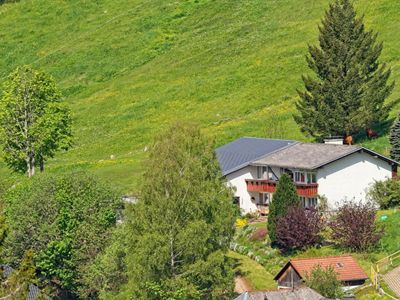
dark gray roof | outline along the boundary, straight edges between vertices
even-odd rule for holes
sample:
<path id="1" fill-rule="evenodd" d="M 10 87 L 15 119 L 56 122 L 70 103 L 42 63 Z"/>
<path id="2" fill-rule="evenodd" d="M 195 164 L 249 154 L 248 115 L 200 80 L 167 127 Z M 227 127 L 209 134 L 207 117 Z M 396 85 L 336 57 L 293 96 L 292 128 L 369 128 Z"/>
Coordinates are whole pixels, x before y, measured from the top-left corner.
<path id="1" fill-rule="evenodd" d="M 258 159 L 266 155 L 287 147 L 298 142 L 289 140 L 280 140 L 259 138 L 243 137 L 223 146 L 219 147 L 216 151 L 217 155 L 223 175 L 226 175 L 242 168 L 248 165 L 253 161 Z"/>
<path id="2" fill-rule="evenodd" d="M 35 300 L 40 296 L 44 298 L 45 299 L 51 300 L 51 298 L 46 295 L 42 294 L 40 290 L 37 286 L 33 284 L 29 284 L 28 290 L 29 289 L 28 293 L 26 296 L 26 300 Z M 4 265 L 0 264 L 0 269 L 3 271 L 2 276 L 4 278 L 8 278 L 10 275 L 14 270 L 11 266 L 7 265 Z"/>
<path id="3" fill-rule="evenodd" d="M 294 145 L 281 150 L 254 161 L 251 163 L 254 165 L 268 165 L 286 168 L 315 169 L 323 166 L 344 157 L 359 151 L 365 151 L 365 152 L 380 158 L 391 163 L 397 163 L 392 160 L 363 147 L 352 145 L 341 145 L 317 143 L 298 143 Z"/>
<path id="4" fill-rule="evenodd" d="M 328 299 L 309 288 L 306 287 L 293 290 L 265 291 L 246 292 L 242 294 L 234 300 L 305 300 L 303 299 L 312 300 L 319 300 Z"/>

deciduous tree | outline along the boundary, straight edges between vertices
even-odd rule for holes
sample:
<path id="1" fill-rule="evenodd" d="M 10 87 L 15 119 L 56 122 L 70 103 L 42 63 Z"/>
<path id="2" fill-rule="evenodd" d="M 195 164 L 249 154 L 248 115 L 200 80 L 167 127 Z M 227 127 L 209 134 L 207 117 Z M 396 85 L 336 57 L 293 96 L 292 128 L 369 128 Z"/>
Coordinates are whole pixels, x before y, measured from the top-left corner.
<path id="1" fill-rule="evenodd" d="M 222 177 L 216 157 L 214 144 L 204 137 L 196 126 L 177 123 L 161 134 L 151 148 L 149 158 L 144 165 L 146 170 L 140 195 L 139 203 L 130 207 L 125 219 L 127 232 L 126 249 L 127 273 L 128 281 L 114 297 L 123 299 L 128 296 L 137 299 L 164 299 L 175 296 L 171 299 L 231 299 L 233 288 L 233 274 L 231 262 L 225 255 L 234 232 L 235 209 L 232 203 L 233 194 Z"/>
<path id="2" fill-rule="evenodd" d="M 296 104 L 299 114 L 295 116 L 296 122 L 300 125 L 303 132 L 316 138 L 346 134 L 349 135 L 363 128 L 370 127 L 373 123 L 380 122 L 386 119 L 393 104 L 385 104 L 385 100 L 391 93 L 394 87 L 394 83 L 389 83 L 390 69 L 384 64 L 380 64 L 379 59 L 383 47 L 381 42 L 377 42 L 377 34 L 372 31 L 366 30 L 362 18 L 357 17 L 353 6 L 350 0 L 336 0 L 327 10 L 319 30 L 319 46 L 309 46 L 308 66 L 314 72 L 315 76 L 303 76 L 305 91 L 299 91 L 300 100 Z"/>
<path id="3" fill-rule="evenodd" d="M 45 282 L 55 287 L 57 291 L 71 295 L 79 295 L 86 299 L 83 278 L 98 254 L 102 252 L 109 243 L 111 234 L 116 223 L 117 210 L 120 206 L 120 200 L 117 193 L 110 187 L 90 175 L 78 172 L 56 176 L 41 175 L 28 180 L 12 189 L 5 195 L 6 205 L 6 219 L 8 231 L 4 244 L 4 249 L 1 255 L 9 264 L 18 264 L 26 251 L 31 250 L 35 253 L 34 261 L 36 269 Z"/>
<path id="4" fill-rule="evenodd" d="M 1 140 L 5 160 L 8 166 L 15 171 L 27 172 L 29 177 L 33 176 L 35 172 L 35 167 L 38 165 L 43 172 L 44 162 L 48 157 L 53 157 L 56 151 L 63 149 L 68 149 L 71 143 L 71 118 L 69 109 L 63 104 L 60 92 L 59 92 L 53 79 L 43 72 L 37 71 L 27 66 L 18 68 L 10 74 L 4 86 L 3 94 L 0 100 L 0 142 Z"/>

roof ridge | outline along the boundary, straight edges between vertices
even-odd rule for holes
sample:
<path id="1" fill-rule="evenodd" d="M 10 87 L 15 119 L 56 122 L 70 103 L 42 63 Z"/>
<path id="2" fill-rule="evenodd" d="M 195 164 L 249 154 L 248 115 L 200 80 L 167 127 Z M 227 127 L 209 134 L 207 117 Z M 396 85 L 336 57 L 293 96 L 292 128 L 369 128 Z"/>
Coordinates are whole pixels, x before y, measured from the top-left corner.
<path id="1" fill-rule="evenodd" d="M 298 142 L 300 141 L 289 139 L 285 139 L 269 138 L 255 137 L 247 136 L 243 136 L 238 139 L 246 138 L 257 139 L 268 140 L 283 141 L 289 141 Z"/>
<path id="2" fill-rule="evenodd" d="M 326 143 L 310 142 L 299 142 L 299 144 L 303 144 L 318 145 L 322 145 L 338 147 L 343 147 L 362 148 L 364 147 L 359 145 L 353 144 L 354 145 L 340 144 L 334 144 Z"/>
<path id="3" fill-rule="evenodd" d="M 304 258 L 292 259 L 288 260 L 291 262 L 293 261 L 306 260 L 311 260 L 320 259 L 333 258 L 346 257 L 350 257 L 354 259 L 355 259 L 353 255 L 351 254 L 345 254 L 343 255 L 326 256 L 315 257 L 309 258 Z"/>
<path id="4" fill-rule="evenodd" d="M 255 161 L 265 158 L 266 158 L 271 155 L 287 149 L 291 147 L 302 143 L 294 140 L 293 143 L 291 143 L 281 148 L 277 149 L 276 150 L 269 153 L 263 155 L 251 161 L 250 160 L 250 164 L 254 162 Z"/>

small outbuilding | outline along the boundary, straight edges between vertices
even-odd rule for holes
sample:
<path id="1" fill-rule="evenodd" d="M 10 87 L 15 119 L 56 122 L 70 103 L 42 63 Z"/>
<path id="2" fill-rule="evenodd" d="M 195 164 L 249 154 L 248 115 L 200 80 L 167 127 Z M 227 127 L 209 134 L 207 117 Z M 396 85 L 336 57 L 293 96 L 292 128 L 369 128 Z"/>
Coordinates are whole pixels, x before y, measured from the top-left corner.
<path id="1" fill-rule="evenodd" d="M 337 274 L 338 280 L 341 280 L 343 286 L 348 288 L 363 285 L 368 276 L 353 257 L 349 255 L 344 255 L 342 256 L 336 256 L 315 258 L 299 259 L 294 259 L 289 261 L 274 278 L 277 282 L 279 288 L 293 288 L 302 286 L 306 276 L 311 273 L 314 268 L 319 265 L 323 268 L 326 268 L 330 266 L 334 269 Z"/>
<path id="2" fill-rule="evenodd" d="M 261 291 L 245 292 L 238 297 L 234 300 L 303 300 L 307 299 L 308 300 L 323 300 L 327 299 L 319 294 L 315 291 L 309 288 L 306 287 L 298 289 L 281 291 Z"/>

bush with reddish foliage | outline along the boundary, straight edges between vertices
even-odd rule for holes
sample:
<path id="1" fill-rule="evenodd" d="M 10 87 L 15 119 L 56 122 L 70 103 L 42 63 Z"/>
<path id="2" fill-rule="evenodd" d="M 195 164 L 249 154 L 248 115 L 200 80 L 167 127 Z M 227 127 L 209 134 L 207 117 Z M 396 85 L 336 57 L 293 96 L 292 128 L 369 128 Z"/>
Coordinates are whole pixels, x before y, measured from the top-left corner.
<path id="1" fill-rule="evenodd" d="M 266 227 L 260 227 L 262 228 L 257 228 L 252 234 L 250 238 L 251 241 L 261 241 L 265 240 L 266 236 L 268 232 Z"/>
<path id="2" fill-rule="evenodd" d="M 277 238 L 277 243 L 280 248 L 285 251 L 298 249 L 302 249 L 308 247 L 313 246 L 321 242 L 322 238 L 320 234 L 324 226 L 324 222 L 319 212 L 315 209 L 304 209 L 301 205 L 289 207 L 288 213 L 279 219 L 276 232 Z"/>
<path id="3" fill-rule="evenodd" d="M 376 213 L 377 211 L 372 202 L 364 203 L 361 202 L 357 203 L 347 201 L 339 208 L 337 213 L 330 223 L 330 227 L 332 230 L 332 236 L 333 240 L 343 247 L 353 250 L 366 250 L 377 245 L 383 234 L 384 230 L 376 224 Z"/>

